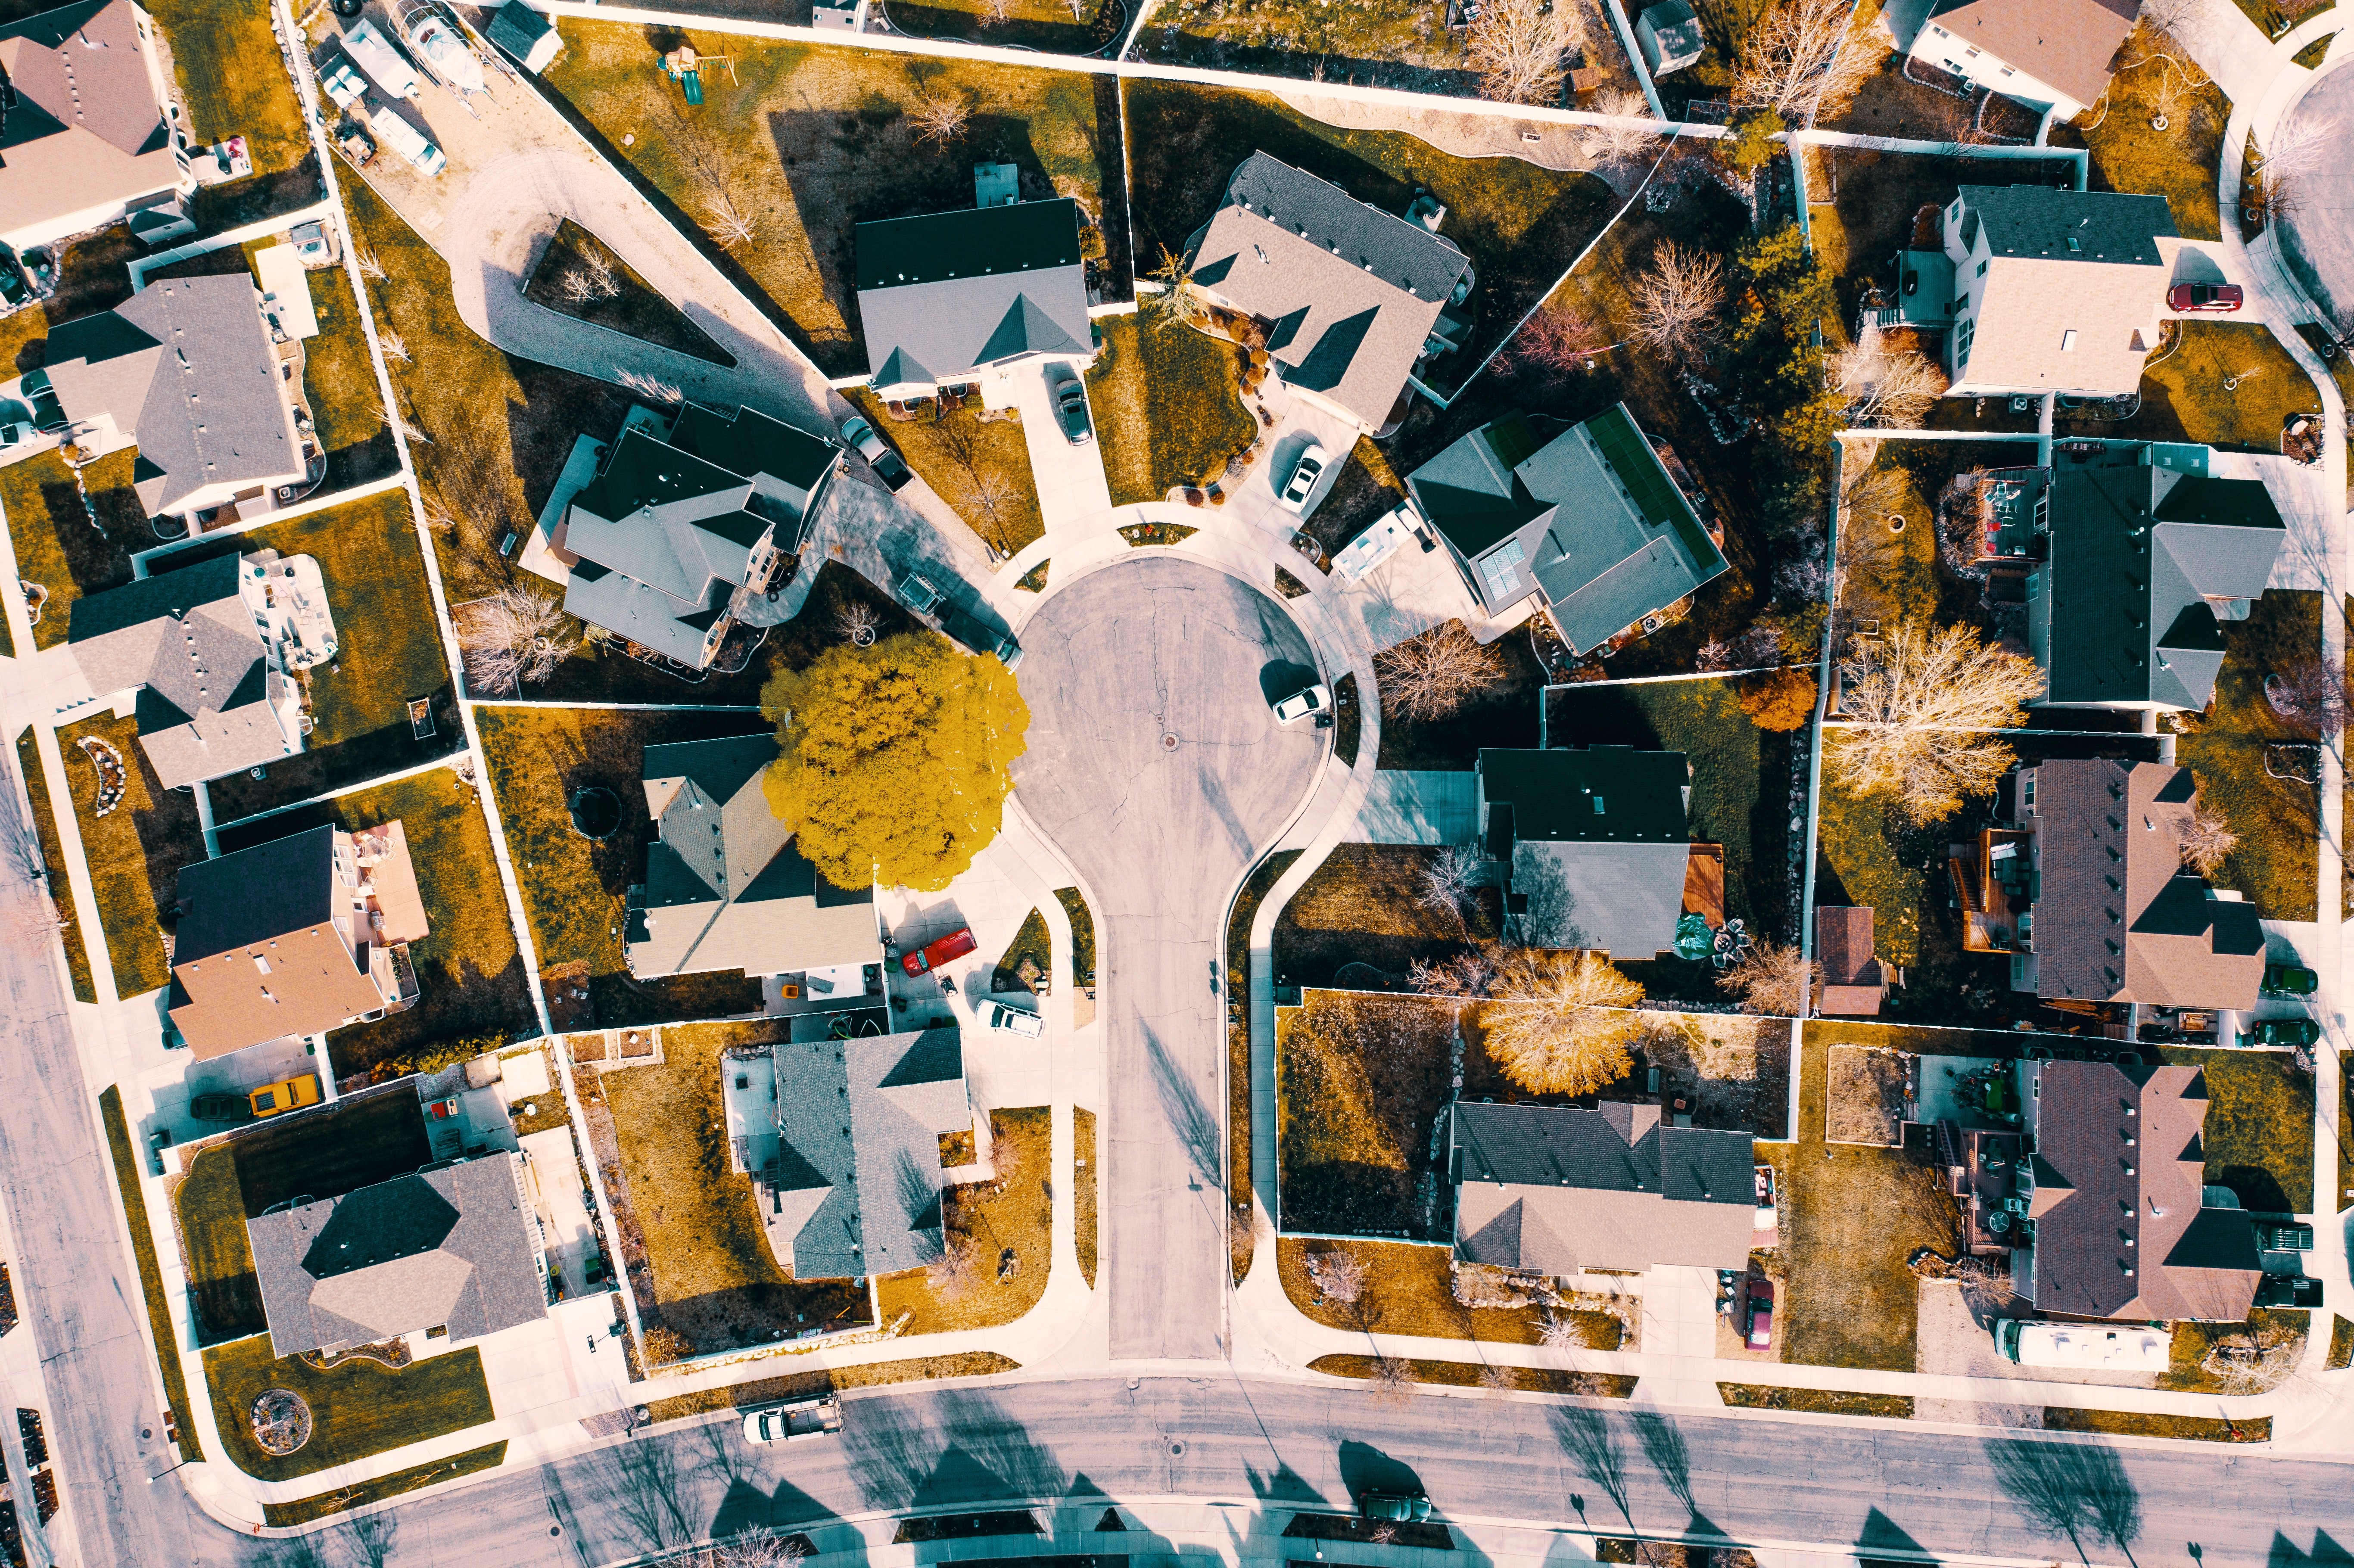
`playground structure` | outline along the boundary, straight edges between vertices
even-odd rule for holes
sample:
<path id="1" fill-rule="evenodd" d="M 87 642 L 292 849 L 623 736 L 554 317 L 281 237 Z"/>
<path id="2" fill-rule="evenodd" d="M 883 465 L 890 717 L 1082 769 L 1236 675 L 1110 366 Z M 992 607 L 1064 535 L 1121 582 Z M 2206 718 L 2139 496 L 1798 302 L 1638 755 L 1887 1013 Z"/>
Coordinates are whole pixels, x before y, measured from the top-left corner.
<path id="1" fill-rule="evenodd" d="M 713 56 L 700 53 L 690 44 L 682 44 L 662 56 L 662 69 L 681 86 L 686 103 L 690 106 L 699 105 L 705 101 L 701 71 L 706 67 L 726 65 L 732 85 L 741 85 L 734 70 L 734 57 L 730 55 Z"/>

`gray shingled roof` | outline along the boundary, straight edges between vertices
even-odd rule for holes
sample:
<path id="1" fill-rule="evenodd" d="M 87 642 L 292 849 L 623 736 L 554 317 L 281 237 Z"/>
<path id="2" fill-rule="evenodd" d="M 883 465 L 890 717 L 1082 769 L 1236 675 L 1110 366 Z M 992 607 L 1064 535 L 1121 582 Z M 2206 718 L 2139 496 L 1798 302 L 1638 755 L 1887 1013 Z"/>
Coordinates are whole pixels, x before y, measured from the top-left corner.
<path id="1" fill-rule="evenodd" d="M 333 1199 L 274 1212 L 248 1220 L 249 1239 L 273 1350 L 281 1358 L 315 1350 L 334 1351 L 445 1325 L 452 1340 L 473 1340 L 546 1317 L 546 1293 L 518 1192 L 513 1156 L 499 1153 L 402 1177 Z"/>
<path id="2" fill-rule="evenodd" d="M 858 278 L 858 309 L 875 387 L 967 383 L 984 366 L 1028 355 L 1067 355 L 1091 353 L 1092 337 L 1076 201 L 1062 199 L 884 220 L 858 225 L 854 234 Z"/>
<path id="3" fill-rule="evenodd" d="M 175 966 L 199 961 L 218 954 L 249 947 L 327 920 L 337 913 L 333 863 L 334 825 L 324 825 L 181 867 L 176 895 L 183 911 L 175 928 L 173 956 Z"/>
<path id="4" fill-rule="evenodd" d="M 2166 198 L 2161 196 L 2067 190 L 2039 185 L 2002 186 L 1960 185 L 1957 193 L 1984 227 L 1992 256 L 2158 267 L 2164 263 L 2156 239 L 2179 238 Z"/>

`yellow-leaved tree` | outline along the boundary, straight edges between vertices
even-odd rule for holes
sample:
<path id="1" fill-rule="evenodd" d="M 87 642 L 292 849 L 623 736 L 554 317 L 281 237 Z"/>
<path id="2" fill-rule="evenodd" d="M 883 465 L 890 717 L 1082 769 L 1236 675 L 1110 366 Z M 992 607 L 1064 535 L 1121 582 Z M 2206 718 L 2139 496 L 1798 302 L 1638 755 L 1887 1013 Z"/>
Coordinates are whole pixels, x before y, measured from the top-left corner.
<path id="1" fill-rule="evenodd" d="M 870 647 L 835 646 L 801 672 L 779 671 L 762 690 L 762 710 L 776 722 L 782 755 L 765 775 L 766 798 L 779 817 L 794 827 L 801 853 L 837 886 L 855 889 L 874 881 L 926 892 L 945 888 L 1000 832 L 1012 761 L 1024 751 L 1029 712 L 1012 674 L 994 655 L 967 655 L 937 633 L 920 631 L 885 639 Z"/>

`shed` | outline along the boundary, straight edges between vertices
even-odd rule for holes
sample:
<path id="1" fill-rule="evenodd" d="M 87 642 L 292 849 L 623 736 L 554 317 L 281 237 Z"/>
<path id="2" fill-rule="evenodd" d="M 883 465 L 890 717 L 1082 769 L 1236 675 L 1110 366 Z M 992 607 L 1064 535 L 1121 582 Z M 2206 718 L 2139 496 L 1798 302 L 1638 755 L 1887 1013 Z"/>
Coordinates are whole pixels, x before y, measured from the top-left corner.
<path id="1" fill-rule="evenodd" d="M 307 275 L 299 252 L 290 244 L 280 243 L 255 252 L 253 261 L 262 292 L 264 310 L 289 339 L 306 339 L 318 335 L 319 328 L 309 290 Z"/>
<path id="2" fill-rule="evenodd" d="M 1655 79 L 1695 63 L 1704 52 L 1705 37 L 1697 16 L 1686 0 L 1665 0 L 1644 10 L 1636 20 L 1635 32 L 1646 65 Z"/>
<path id="3" fill-rule="evenodd" d="M 488 37 L 526 69 L 535 74 L 544 70 L 562 49 L 562 41 L 551 19 L 519 0 L 510 0 L 494 13 L 486 30 Z"/>

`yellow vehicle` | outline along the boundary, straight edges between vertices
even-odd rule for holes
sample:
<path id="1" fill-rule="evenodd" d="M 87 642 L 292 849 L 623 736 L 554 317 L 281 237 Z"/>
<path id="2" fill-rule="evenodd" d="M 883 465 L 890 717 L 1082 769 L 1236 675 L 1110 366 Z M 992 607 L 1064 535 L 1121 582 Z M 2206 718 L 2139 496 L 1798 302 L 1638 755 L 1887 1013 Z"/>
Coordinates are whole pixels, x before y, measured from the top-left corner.
<path id="1" fill-rule="evenodd" d="M 258 1118 L 318 1104 L 321 1099 L 318 1080 L 314 1075 L 304 1075 L 252 1090 L 249 1097 L 253 1115 Z"/>

